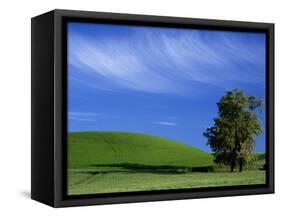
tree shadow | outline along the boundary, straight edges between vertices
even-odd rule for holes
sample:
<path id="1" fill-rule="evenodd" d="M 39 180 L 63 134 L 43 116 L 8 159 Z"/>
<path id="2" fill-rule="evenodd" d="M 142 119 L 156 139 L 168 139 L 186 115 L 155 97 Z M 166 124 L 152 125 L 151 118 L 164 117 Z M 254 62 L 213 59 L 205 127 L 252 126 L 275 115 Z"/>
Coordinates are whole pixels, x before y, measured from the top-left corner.
<path id="1" fill-rule="evenodd" d="M 146 173 L 167 174 L 180 174 L 194 172 L 213 172 L 214 170 L 213 166 L 197 167 L 173 166 L 169 165 L 150 165 L 131 163 L 122 163 L 116 164 L 113 163 L 109 164 L 94 164 L 90 166 L 98 168 L 97 167 L 101 168 L 105 167 L 116 168 L 113 170 L 108 169 L 101 171 L 90 171 L 86 173 L 90 173 L 93 175 L 112 173 L 121 173 L 119 172 L 126 173 Z"/>

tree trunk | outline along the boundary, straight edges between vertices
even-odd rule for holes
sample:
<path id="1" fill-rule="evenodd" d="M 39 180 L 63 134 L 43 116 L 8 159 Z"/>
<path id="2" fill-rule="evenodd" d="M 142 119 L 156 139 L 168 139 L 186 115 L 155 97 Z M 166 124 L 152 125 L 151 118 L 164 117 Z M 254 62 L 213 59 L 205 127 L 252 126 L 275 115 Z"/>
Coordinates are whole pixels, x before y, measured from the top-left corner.
<path id="1" fill-rule="evenodd" d="M 231 172 L 235 171 L 234 170 L 234 165 L 231 165 Z"/>
<path id="2" fill-rule="evenodd" d="M 243 168 L 243 165 L 241 161 L 239 164 L 239 172 L 242 172 Z"/>

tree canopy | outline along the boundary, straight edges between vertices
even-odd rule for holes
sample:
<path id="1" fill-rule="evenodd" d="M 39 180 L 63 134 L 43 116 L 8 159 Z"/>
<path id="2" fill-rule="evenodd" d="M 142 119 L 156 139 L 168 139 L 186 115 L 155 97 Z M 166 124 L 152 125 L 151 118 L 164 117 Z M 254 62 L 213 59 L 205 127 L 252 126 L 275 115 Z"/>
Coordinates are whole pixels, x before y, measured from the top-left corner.
<path id="1" fill-rule="evenodd" d="M 262 133 L 262 126 L 258 116 L 255 110 L 258 109 L 262 110 L 263 104 L 262 99 L 255 96 L 246 96 L 241 89 L 235 89 L 230 91 L 227 91 L 225 96 L 223 96 L 217 104 L 218 110 L 218 117 L 214 119 L 214 125 L 208 128 L 203 134 L 207 139 L 207 143 L 211 148 L 215 157 L 214 162 L 216 163 L 230 166 L 231 171 L 232 173 L 238 165 L 240 173 L 246 165 L 250 164 L 254 156 L 255 144 L 256 136 Z"/>

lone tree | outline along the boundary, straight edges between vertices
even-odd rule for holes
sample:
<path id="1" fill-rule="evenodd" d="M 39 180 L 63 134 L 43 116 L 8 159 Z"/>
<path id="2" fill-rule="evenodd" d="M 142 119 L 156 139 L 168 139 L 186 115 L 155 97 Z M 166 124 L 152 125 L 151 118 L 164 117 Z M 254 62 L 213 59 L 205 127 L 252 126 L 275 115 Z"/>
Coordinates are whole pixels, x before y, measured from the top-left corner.
<path id="1" fill-rule="evenodd" d="M 214 119 L 214 125 L 208 128 L 203 134 L 208 140 L 207 143 L 211 148 L 215 156 L 214 162 L 218 164 L 222 164 L 230 166 L 231 172 L 233 172 L 235 167 L 239 165 L 239 172 L 241 172 L 245 166 L 251 162 L 254 157 L 255 140 L 256 136 L 262 133 L 262 126 L 258 117 L 255 111 L 258 107 L 261 111 L 263 104 L 262 99 L 258 99 L 254 96 L 247 96 L 239 89 L 235 89 L 227 92 L 226 93 L 217 104 L 218 108 L 218 116 L 220 117 Z"/>

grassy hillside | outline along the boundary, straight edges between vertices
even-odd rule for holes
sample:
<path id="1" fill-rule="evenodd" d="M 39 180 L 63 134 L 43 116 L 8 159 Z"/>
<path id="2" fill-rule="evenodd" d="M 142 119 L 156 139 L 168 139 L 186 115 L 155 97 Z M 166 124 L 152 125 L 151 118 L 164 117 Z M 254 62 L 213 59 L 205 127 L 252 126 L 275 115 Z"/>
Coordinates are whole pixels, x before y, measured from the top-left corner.
<path id="1" fill-rule="evenodd" d="M 254 169 L 240 173 L 230 173 L 227 167 L 227 171 L 221 172 L 217 171 L 213 172 L 209 172 L 209 168 L 213 168 L 213 158 L 211 154 L 173 140 L 168 139 L 155 136 L 133 133 L 121 132 L 79 132 L 75 133 L 69 133 L 68 138 L 68 195 L 90 194 L 112 192 L 119 192 L 138 191 L 168 189 L 193 188 L 253 184 L 260 184 L 265 183 L 265 172 L 258 169 Z M 264 154 L 258 153 L 255 168 L 259 168 L 265 162 L 264 158 Z"/>
<path id="2" fill-rule="evenodd" d="M 69 133 L 68 138 L 68 169 L 91 168 L 100 164 L 112 166 L 111 164 L 143 166 L 147 165 L 154 166 L 174 166 L 197 167 L 203 167 L 210 166 L 213 164 L 211 155 L 193 147 L 168 139 L 150 135 L 122 132 L 77 132 L 73 133 Z"/>
<path id="3" fill-rule="evenodd" d="M 256 153 L 256 159 L 254 163 L 253 162 L 253 167 L 257 169 L 265 168 L 264 167 L 264 166 L 266 163 L 266 158 L 265 153 Z"/>
<path id="4" fill-rule="evenodd" d="M 259 153 L 255 154 L 257 155 L 257 160 L 260 161 L 265 161 L 265 153 Z"/>

